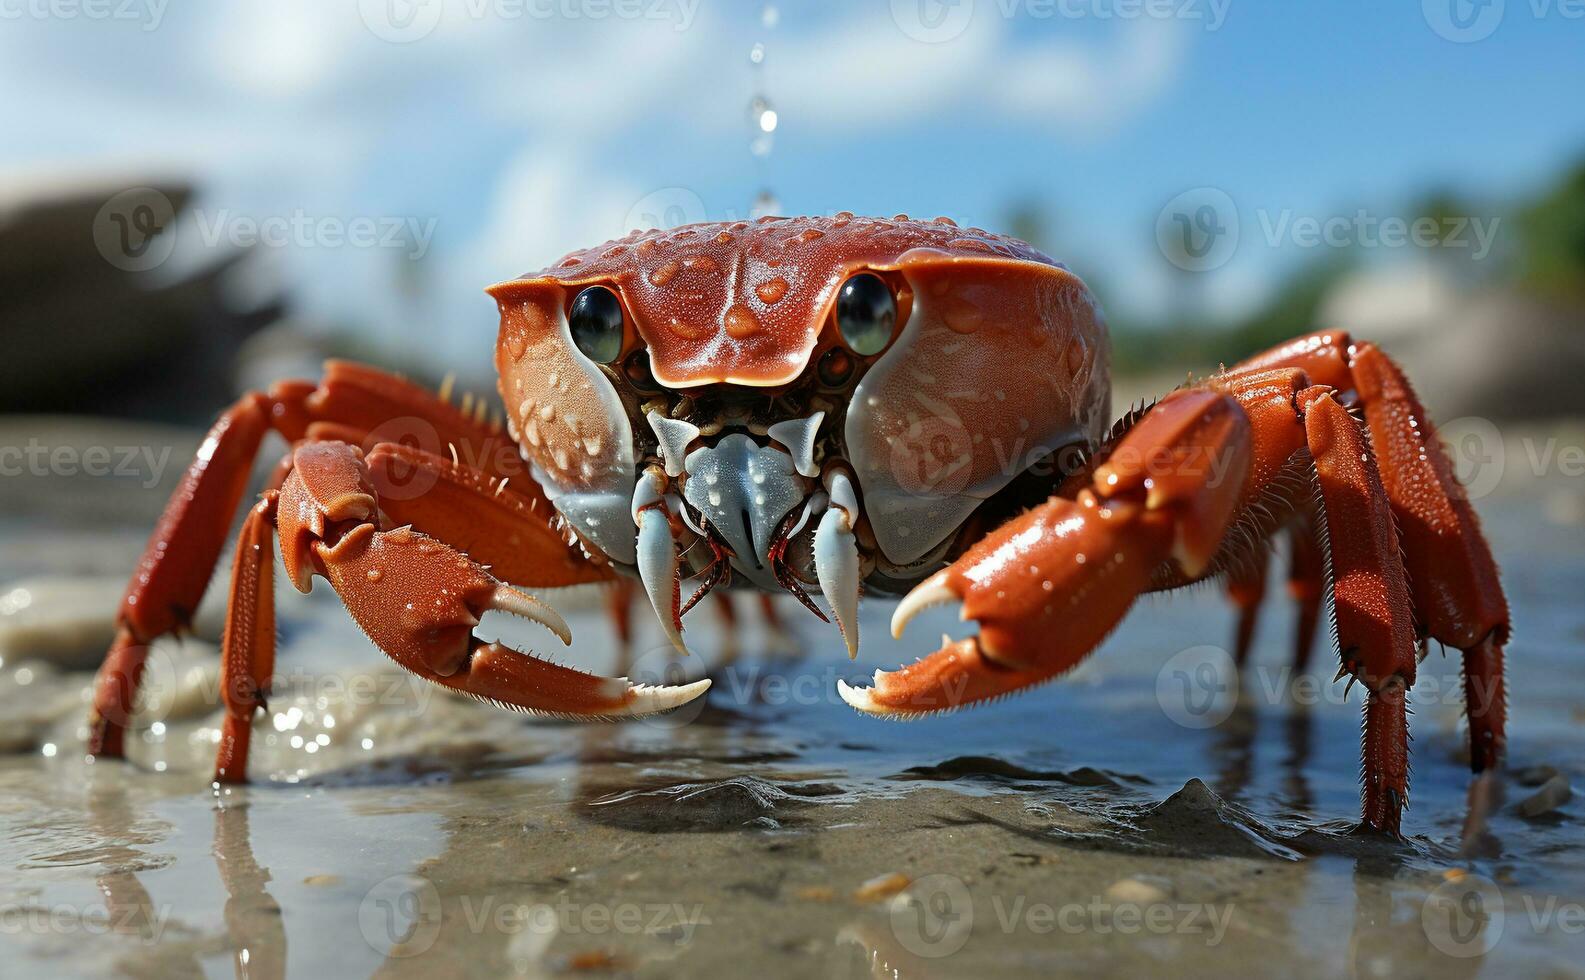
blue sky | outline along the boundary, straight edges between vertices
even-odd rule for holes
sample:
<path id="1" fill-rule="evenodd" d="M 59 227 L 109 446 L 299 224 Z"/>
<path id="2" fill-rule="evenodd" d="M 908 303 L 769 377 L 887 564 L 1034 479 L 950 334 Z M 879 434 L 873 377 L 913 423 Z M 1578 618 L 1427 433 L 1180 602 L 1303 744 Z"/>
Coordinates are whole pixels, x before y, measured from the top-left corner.
<path id="1" fill-rule="evenodd" d="M 693 217 L 741 217 L 767 186 L 786 212 L 906 212 L 999 227 L 1012 201 L 1035 200 L 1052 217 L 1057 255 L 1095 278 L 1109 307 L 1150 315 L 1169 315 L 1177 275 L 1156 245 L 1156 223 L 1166 202 L 1191 188 L 1218 188 L 1233 202 L 1242 237 L 1228 261 L 1198 275 L 1201 296 L 1219 312 L 1246 310 L 1318 250 L 1265 236 L 1273 216 L 1405 215 L 1410 201 L 1433 186 L 1468 195 L 1477 218 L 1537 190 L 1585 150 L 1585 17 L 1576 0 L 1333 0 L 1323 3 L 1181 0 L 874 0 L 781 3 L 769 27 L 758 4 L 704 0 L 250 0 L 116 0 L 105 17 L 31 0 L 0 0 L 0 163 L 8 195 L 90 175 L 191 177 L 201 188 L 204 226 L 233 237 L 254 221 L 298 215 L 319 222 L 361 218 L 433 231 L 420 262 L 421 296 L 397 288 L 403 249 L 305 241 L 266 247 L 263 265 L 290 285 L 311 318 L 350 321 L 403 344 L 423 335 L 441 361 L 472 368 L 495 324 L 481 285 L 548 263 L 568 249 L 622 234 L 635 215 L 664 210 Z M 758 91 L 779 113 L 771 153 L 751 156 L 749 102 Z M 212 239 L 183 227 L 181 248 L 210 248 Z M 747 57 L 754 42 L 766 47 L 761 69 Z"/>

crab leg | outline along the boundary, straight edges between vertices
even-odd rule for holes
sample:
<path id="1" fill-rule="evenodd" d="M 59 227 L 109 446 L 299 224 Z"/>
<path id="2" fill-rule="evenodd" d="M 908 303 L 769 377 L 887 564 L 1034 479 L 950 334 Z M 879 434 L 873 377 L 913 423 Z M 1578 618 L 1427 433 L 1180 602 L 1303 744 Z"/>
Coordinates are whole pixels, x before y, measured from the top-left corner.
<path id="1" fill-rule="evenodd" d="M 118 758 L 124 754 L 124 739 L 151 642 L 187 626 L 212 577 L 232 521 L 246 491 L 254 460 L 266 433 L 274 429 L 292 443 L 331 436 L 363 442 L 372 433 L 415 435 L 443 450 L 449 447 L 481 462 L 489 475 L 511 479 L 512 490 L 545 520 L 552 510 L 503 433 L 474 414 L 463 413 L 424 388 L 367 366 L 331 360 L 320 382 L 290 381 L 244 396 L 215 421 L 152 533 L 116 616 L 117 634 L 97 675 L 89 723 L 88 754 Z M 270 486 L 279 486 L 286 477 L 289 460 L 277 469 Z"/>
<path id="2" fill-rule="evenodd" d="M 1361 426 L 1334 398 L 1331 389 L 1316 387 L 1300 393 L 1297 399 L 1321 489 L 1332 564 L 1333 614 L 1343 671 L 1357 677 L 1366 690 L 1365 728 L 1362 747 L 1363 819 L 1369 827 L 1397 834 L 1408 781 L 1407 691 L 1414 683 L 1417 662 L 1412 610 L 1402 559 L 1402 551 L 1391 508 Z"/>
<path id="3" fill-rule="evenodd" d="M 1315 532 L 1305 520 L 1289 526 L 1290 560 L 1286 585 L 1286 591 L 1297 608 L 1294 638 L 1294 671 L 1302 674 L 1307 668 L 1312 654 L 1325 588 L 1325 575 L 1324 562 Z"/>
<path id="4" fill-rule="evenodd" d="M 222 647 L 220 694 L 225 710 L 214 775 L 216 783 L 235 783 L 245 781 L 245 770 L 254 715 L 263 706 L 273 672 L 276 637 L 275 632 L 273 590 L 274 568 L 273 529 L 279 492 L 268 491 L 246 516 L 234 557 Z"/>
<path id="5" fill-rule="evenodd" d="M 1262 549 L 1252 555 L 1243 563 L 1228 573 L 1226 591 L 1238 614 L 1234 643 L 1234 661 L 1241 668 L 1247 661 L 1265 593 L 1269 566 L 1269 555 Z"/>
<path id="6" fill-rule="evenodd" d="M 1295 671 L 1301 673 L 1307 668 L 1314 641 L 1324 588 L 1322 559 L 1313 532 L 1304 518 L 1296 518 L 1283 529 L 1291 547 L 1286 590 L 1296 609 L 1293 664 Z M 1234 660 L 1240 666 L 1246 664 L 1265 595 L 1270 559 L 1263 549 L 1258 549 L 1245 560 L 1237 563 L 1227 572 L 1226 592 L 1238 616 L 1234 637 Z"/>
<path id="7" fill-rule="evenodd" d="M 89 728 L 88 755 L 123 756 L 124 740 L 150 644 L 159 637 L 185 627 L 200 602 L 226 539 L 230 523 L 243 497 L 254 457 L 271 423 L 271 398 L 252 393 L 228 408 L 212 426 L 152 534 L 117 613 L 117 634 L 96 678 Z"/>
<path id="8" fill-rule="evenodd" d="M 1325 331 L 1293 341 L 1235 366 L 1232 373 L 1245 375 L 1277 366 L 1302 368 L 1315 383 L 1355 392 L 1363 408 L 1371 443 L 1399 530 L 1419 633 L 1463 651 L 1472 769 L 1479 772 L 1499 764 L 1504 747 L 1505 705 L 1503 654 L 1512 623 L 1495 561 L 1463 488 L 1459 485 L 1430 418 L 1398 364 L 1378 348 L 1339 331 Z"/>
<path id="9" fill-rule="evenodd" d="M 548 522 L 549 505 L 541 501 L 532 484 L 527 494 L 516 489 L 516 478 L 498 480 L 477 469 L 405 444 L 379 443 L 365 456 L 370 482 L 378 497 L 381 511 L 393 524 L 412 524 L 490 568 L 491 574 L 502 581 L 540 588 L 554 588 L 615 580 L 611 568 L 587 560 Z"/>

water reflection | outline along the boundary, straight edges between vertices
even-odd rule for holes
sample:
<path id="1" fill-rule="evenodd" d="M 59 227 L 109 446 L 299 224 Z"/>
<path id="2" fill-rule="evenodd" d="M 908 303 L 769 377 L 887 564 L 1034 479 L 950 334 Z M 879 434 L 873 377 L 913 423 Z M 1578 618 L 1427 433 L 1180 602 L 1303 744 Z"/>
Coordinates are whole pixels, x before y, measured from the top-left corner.
<path id="1" fill-rule="evenodd" d="M 260 866 L 253 853 L 248 804 L 221 802 L 215 808 L 213 854 L 227 898 L 224 908 L 224 919 L 237 977 L 270 980 L 284 977 L 287 945 L 282 909 L 266 888 L 271 879 L 268 870 Z"/>

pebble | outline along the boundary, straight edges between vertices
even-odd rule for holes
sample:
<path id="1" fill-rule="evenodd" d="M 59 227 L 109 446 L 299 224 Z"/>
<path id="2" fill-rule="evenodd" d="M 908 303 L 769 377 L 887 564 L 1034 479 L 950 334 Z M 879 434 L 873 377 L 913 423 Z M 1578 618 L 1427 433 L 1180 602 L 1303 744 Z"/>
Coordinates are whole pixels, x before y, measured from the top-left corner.
<path id="1" fill-rule="evenodd" d="M 854 897 L 862 901 L 872 901 L 892 896 L 906 889 L 911 882 L 910 878 L 898 872 L 892 872 L 869 879 L 855 890 Z"/>
<path id="2" fill-rule="evenodd" d="M 1107 889 L 1106 897 L 1114 902 L 1133 904 L 1142 906 L 1158 904 L 1167 901 L 1170 897 L 1168 892 L 1157 885 L 1139 878 L 1131 877 L 1122 879 L 1114 883 Z"/>
<path id="3" fill-rule="evenodd" d="M 1548 780 L 1534 793 L 1517 804 L 1520 815 L 1527 817 L 1537 817 L 1555 810 L 1572 797 L 1572 789 L 1565 776 L 1555 775 Z"/>

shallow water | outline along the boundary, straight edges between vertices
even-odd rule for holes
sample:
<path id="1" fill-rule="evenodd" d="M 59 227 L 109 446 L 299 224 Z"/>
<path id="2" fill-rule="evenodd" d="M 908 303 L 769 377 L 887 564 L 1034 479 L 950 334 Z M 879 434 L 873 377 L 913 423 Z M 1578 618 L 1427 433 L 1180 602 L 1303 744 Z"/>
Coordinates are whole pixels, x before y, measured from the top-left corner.
<path id="1" fill-rule="evenodd" d="M 1431 652 L 1415 692 L 1413 785 L 1402 844 L 1350 834 L 1357 807 L 1359 691 L 1345 703 L 1320 650 L 1310 697 L 1287 693 L 1288 612 L 1275 588 L 1251 670 L 1235 695 L 1204 645 L 1225 644 L 1232 617 L 1213 592 L 1144 601 L 1098 654 L 1064 681 L 977 710 L 900 725 L 866 719 L 840 702 L 834 684 L 916 656 L 954 621 L 929 613 L 898 643 L 887 634 L 888 604 L 865 604 L 862 660 L 849 664 L 834 630 L 785 605 L 792 637 L 776 637 L 742 596 L 740 653 L 697 711 L 625 725 L 548 724 L 454 698 L 392 669 L 346 619 L 323 584 L 310 598 L 281 589 L 281 677 L 255 740 L 251 787 L 211 792 L 213 647 L 200 638 L 160 647 L 134 762 L 84 765 L 80 753 L 86 679 L 65 644 L 50 661 L 7 657 L 0 676 L 0 958 L 7 976 L 433 975 L 436 969 L 486 977 L 596 971 L 643 975 L 977 976 L 1165 970 L 1187 976 L 1278 970 L 1291 975 L 1583 975 L 1585 883 L 1577 798 L 1534 818 L 1517 810 L 1548 765 L 1579 786 L 1585 631 L 1585 529 L 1547 520 L 1536 496 L 1517 493 L 1481 502 L 1504 566 L 1519 630 L 1510 652 L 1510 763 L 1506 773 L 1474 785 L 1462 760 L 1458 661 Z M 90 528 L 13 521 L 0 549 L 6 580 L 66 574 L 30 597 L 92 649 L 120 584 L 101 576 L 129 566 L 143 529 L 116 522 Z M 605 671 L 613 658 L 596 596 L 551 594 L 580 637 L 567 659 Z M 689 620 L 703 664 L 722 661 L 720 625 L 703 609 Z M 669 670 L 664 641 L 655 630 L 641 637 L 636 674 Z M 512 622 L 501 633 L 547 651 L 555 641 Z"/>

